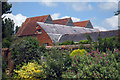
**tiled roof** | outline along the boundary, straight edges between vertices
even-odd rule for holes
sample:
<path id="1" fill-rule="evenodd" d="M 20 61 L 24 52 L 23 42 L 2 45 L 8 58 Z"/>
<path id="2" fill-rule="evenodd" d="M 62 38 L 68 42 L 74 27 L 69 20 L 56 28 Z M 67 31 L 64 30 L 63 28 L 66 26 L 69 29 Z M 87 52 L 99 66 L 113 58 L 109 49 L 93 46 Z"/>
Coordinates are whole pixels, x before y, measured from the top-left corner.
<path id="1" fill-rule="evenodd" d="M 77 26 L 82 27 L 86 27 L 88 23 L 90 20 L 86 20 L 86 21 L 74 22 L 74 25 Z"/>
<path id="2" fill-rule="evenodd" d="M 25 21 L 20 29 L 17 34 L 19 36 L 29 35 L 33 35 L 35 32 L 36 27 L 34 26 L 36 26 L 38 21 L 41 22 L 45 22 L 48 17 L 49 16 L 51 15 L 43 15 L 45 16 L 41 16 L 28 18 L 27 17 L 26 21 Z"/>
<path id="3" fill-rule="evenodd" d="M 65 19 L 61 19 L 53 20 L 54 25 L 55 24 L 66 25 L 70 19 L 71 18 L 63 18 Z"/>

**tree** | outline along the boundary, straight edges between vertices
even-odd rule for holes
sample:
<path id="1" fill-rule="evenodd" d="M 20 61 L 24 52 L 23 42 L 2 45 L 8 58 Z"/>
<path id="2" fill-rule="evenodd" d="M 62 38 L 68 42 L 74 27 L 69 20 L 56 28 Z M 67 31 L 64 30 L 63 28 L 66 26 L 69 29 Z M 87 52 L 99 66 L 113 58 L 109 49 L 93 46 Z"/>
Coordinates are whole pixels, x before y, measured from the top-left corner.
<path id="1" fill-rule="evenodd" d="M 12 6 L 13 5 L 6 2 L 2 2 L 2 14 L 5 14 L 13 12 L 9 9 L 12 7 Z"/>
<path id="2" fill-rule="evenodd" d="M 16 26 L 15 33 L 16 34 L 20 28 L 21 27 Z"/>
<path id="3" fill-rule="evenodd" d="M 3 41 L 2 45 L 4 45 L 1 47 L 5 48 L 9 48 L 9 46 L 10 46 L 12 41 L 13 41 L 12 35 L 14 34 L 14 25 L 13 20 L 12 20 L 9 18 L 2 21 L 2 37 Z"/>
<path id="4" fill-rule="evenodd" d="M 2 38 L 2 47 L 9 47 L 11 45 L 12 37 L 11 35 L 13 34 L 13 28 L 14 24 L 12 20 L 10 19 L 3 19 L 6 17 L 3 17 L 2 20 L 2 34 L 1 32 Z M 2 2 L 2 16 L 4 14 L 11 13 L 10 7 L 11 9 L 12 6 L 13 5 L 6 2 Z M 6 78 L 6 73 L 5 73 L 7 66 L 7 60 L 6 62 L 7 59 L 3 57 L 2 56 L 3 61 L 2 59 L 2 68 L 3 66 L 2 71 L 2 79 Z M 0 3 L 1 3 L 1 2 L 0 1 Z"/>
<path id="5" fill-rule="evenodd" d="M 119 44 L 120 40 L 120 25 L 118 25 L 118 34 L 116 40 L 117 38 L 117 45 L 116 45 L 119 50 L 120 50 L 120 42 Z M 114 15 L 116 16 L 117 14 L 117 17 L 120 13 L 120 9 L 117 11 L 116 11 Z M 120 7 L 120 2 L 119 0 L 118 7 L 119 9 Z"/>
<path id="6" fill-rule="evenodd" d="M 120 14 L 120 10 L 119 9 L 116 13 L 115 11 L 115 15 L 119 15 Z"/>
<path id="7" fill-rule="evenodd" d="M 88 33 L 86 36 L 89 43 L 93 42 L 92 41 L 92 39 L 90 35 Z"/>
<path id="8" fill-rule="evenodd" d="M 14 24 L 13 20 L 9 19 L 11 18 L 5 19 L 5 15 L 2 19 L 2 42 L 3 40 L 2 44 L 3 46 L 1 47 L 5 48 L 9 48 L 9 46 L 10 46 L 13 39 L 12 40 L 12 36 L 14 33 Z M 9 9 L 12 7 L 12 4 L 10 4 L 7 2 L 2 2 L 2 14 L 5 14 L 13 12 Z"/>

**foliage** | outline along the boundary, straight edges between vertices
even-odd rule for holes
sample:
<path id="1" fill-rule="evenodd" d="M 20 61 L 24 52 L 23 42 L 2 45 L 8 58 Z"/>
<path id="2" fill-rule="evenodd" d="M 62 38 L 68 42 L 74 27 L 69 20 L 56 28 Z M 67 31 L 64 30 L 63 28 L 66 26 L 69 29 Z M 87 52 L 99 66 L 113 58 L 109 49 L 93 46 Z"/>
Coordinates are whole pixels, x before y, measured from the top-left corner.
<path id="1" fill-rule="evenodd" d="M 2 37 L 3 41 L 2 45 L 4 45 L 1 47 L 5 48 L 9 48 L 9 47 L 11 44 L 13 40 L 12 35 L 13 37 L 14 31 L 14 26 L 13 19 L 12 21 L 9 17 L 7 20 L 6 18 L 3 22 L 2 20 Z"/>
<path id="2" fill-rule="evenodd" d="M 60 51 L 57 49 L 51 49 L 51 50 L 45 53 L 44 54 L 45 62 L 47 67 L 45 69 L 46 74 L 48 78 L 62 78 L 62 73 L 65 69 L 66 70 L 67 67 L 71 65 L 71 59 L 69 55 L 69 52 L 68 51 L 64 51 L 60 50 Z"/>
<path id="3" fill-rule="evenodd" d="M 43 69 L 43 66 L 38 64 L 35 60 L 34 62 L 28 62 L 28 64 L 27 65 L 23 65 L 20 70 L 14 70 L 15 74 L 16 73 L 18 74 L 14 76 L 14 78 L 27 79 L 35 79 L 40 78 L 38 79 L 45 78 L 46 77 L 45 73 Z"/>
<path id="4" fill-rule="evenodd" d="M 119 27 L 118 31 L 118 35 L 116 37 L 116 41 L 117 45 L 116 43 L 116 48 L 120 50 L 120 26 L 117 27 Z"/>
<path id="5" fill-rule="evenodd" d="M 75 50 L 74 49 L 70 55 L 70 56 L 74 57 L 79 55 L 83 55 L 87 52 L 83 49 L 81 50 L 79 49 Z"/>
<path id="6" fill-rule="evenodd" d="M 13 43 L 8 40 L 9 39 L 4 38 L 2 41 L 2 47 L 5 48 L 9 48 L 9 46 Z"/>
<path id="7" fill-rule="evenodd" d="M 9 77 L 6 76 L 6 69 L 8 68 L 7 63 L 7 61 L 5 57 L 2 57 L 2 78 L 3 80 Z"/>
<path id="8" fill-rule="evenodd" d="M 79 49 L 83 49 L 87 50 L 87 47 L 82 44 L 81 43 Z"/>
<path id="9" fill-rule="evenodd" d="M 9 19 L 11 18 L 6 19 L 2 18 L 2 42 L 3 40 L 2 47 L 5 48 L 9 48 L 9 47 L 11 44 L 12 40 L 12 36 L 14 32 L 14 25 L 13 20 Z M 10 9 L 12 6 L 12 4 L 10 4 L 7 2 L 2 2 L 2 14 L 4 14 L 11 13 Z"/>
<path id="10" fill-rule="evenodd" d="M 7 2 L 2 2 L 2 14 L 5 14 L 13 12 L 11 10 L 10 12 L 10 8 L 12 7 L 12 4 L 10 4 Z"/>
<path id="11" fill-rule="evenodd" d="M 73 40 L 71 41 L 65 40 L 67 41 L 63 41 L 65 42 L 58 44 L 61 45 L 71 45 L 75 44 Z"/>
<path id="12" fill-rule="evenodd" d="M 118 50 L 114 50 L 113 54 L 112 51 L 107 50 L 105 54 L 104 52 L 100 53 L 97 49 L 97 51 L 91 51 L 91 53 L 87 53 L 87 55 L 78 56 L 74 57 L 72 63 L 71 67 L 70 67 L 65 71 L 64 71 L 62 76 L 64 77 L 62 78 L 112 78 L 116 79 L 120 78 L 120 66 L 119 68 L 120 64 L 120 63 L 118 59 L 116 58 L 120 57 L 117 55 L 120 54 Z"/>
<path id="13" fill-rule="evenodd" d="M 115 15 L 119 15 L 120 14 L 120 10 L 119 10 L 115 12 Z"/>
<path id="14" fill-rule="evenodd" d="M 81 40 L 77 43 L 76 44 L 73 40 L 71 41 L 67 41 L 69 40 L 65 41 L 64 42 L 59 44 L 60 45 L 70 45 L 83 44 L 90 44 L 89 40 Z"/>
<path id="15" fill-rule="evenodd" d="M 88 34 L 86 36 L 89 44 L 90 42 L 90 45 L 92 41 L 93 41 L 90 35 Z"/>
<path id="16" fill-rule="evenodd" d="M 67 40 L 59 44 L 60 45 L 70 45 L 83 44 L 91 44 L 92 40 L 92 39 L 89 34 L 86 35 L 87 39 L 88 40 L 81 40 L 77 43 L 76 43 L 72 40 L 73 41 L 69 41 Z"/>
<path id="17" fill-rule="evenodd" d="M 77 43 L 80 44 L 89 44 L 89 41 L 87 40 L 81 40 Z"/>
<path id="18" fill-rule="evenodd" d="M 106 48 L 107 50 L 108 48 L 113 51 L 114 49 L 115 48 L 116 48 L 117 41 L 116 41 L 115 37 L 103 38 L 99 37 L 98 40 L 97 44 L 95 41 L 94 47 L 97 49 L 98 47 L 100 51 L 106 52 Z"/>
<path id="19" fill-rule="evenodd" d="M 15 33 L 15 34 L 19 31 L 20 27 L 16 26 Z"/>
<path id="20" fill-rule="evenodd" d="M 44 47 L 40 47 L 39 44 L 39 43 L 35 38 L 31 37 L 25 37 L 23 38 L 22 38 L 19 40 L 13 43 L 12 47 L 11 45 L 12 51 L 12 57 L 11 55 L 13 62 L 14 60 L 15 65 L 21 64 L 22 62 L 25 63 L 29 62 L 31 60 L 37 60 L 35 61 L 39 60 L 41 55 L 42 51 L 40 51 L 40 48 L 45 48 Z"/>
<path id="21" fill-rule="evenodd" d="M 10 44 L 11 46 L 12 39 L 12 35 L 14 32 L 13 33 L 13 28 L 14 24 L 12 20 L 8 18 L 9 19 L 6 19 L 2 18 L 2 47 L 5 48 L 9 48 Z M 7 2 L 2 2 L 2 16 L 4 14 L 11 13 L 10 9 L 12 6 L 12 4 L 10 4 Z M 9 77 L 7 77 L 5 72 L 8 67 L 7 68 L 7 63 L 6 58 L 3 58 L 2 61 L 2 78 L 3 80 L 7 78 Z M 3 19 L 4 19 L 4 20 L 3 21 Z"/>

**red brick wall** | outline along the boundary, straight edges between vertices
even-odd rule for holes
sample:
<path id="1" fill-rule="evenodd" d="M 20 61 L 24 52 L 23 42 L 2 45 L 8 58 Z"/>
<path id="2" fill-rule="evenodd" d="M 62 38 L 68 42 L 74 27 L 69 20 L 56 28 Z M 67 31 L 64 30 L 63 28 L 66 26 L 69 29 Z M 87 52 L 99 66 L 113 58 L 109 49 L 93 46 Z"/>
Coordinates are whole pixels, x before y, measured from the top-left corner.
<path id="1" fill-rule="evenodd" d="M 42 33 L 41 34 L 35 33 L 38 34 L 36 37 L 39 41 L 41 46 L 42 44 L 47 43 L 50 45 L 48 46 L 53 46 L 53 43 L 51 39 L 48 34 L 43 30 L 45 29 L 43 29 L 38 25 L 39 26 L 36 30 L 37 33 L 37 29 L 41 29 L 42 31 Z"/>
<path id="2" fill-rule="evenodd" d="M 3 48 L 2 51 L 2 57 L 3 57 L 8 61 L 6 62 L 10 71 L 11 72 L 14 67 L 14 63 L 12 62 L 11 55 L 11 50 L 7 48 Z"/>

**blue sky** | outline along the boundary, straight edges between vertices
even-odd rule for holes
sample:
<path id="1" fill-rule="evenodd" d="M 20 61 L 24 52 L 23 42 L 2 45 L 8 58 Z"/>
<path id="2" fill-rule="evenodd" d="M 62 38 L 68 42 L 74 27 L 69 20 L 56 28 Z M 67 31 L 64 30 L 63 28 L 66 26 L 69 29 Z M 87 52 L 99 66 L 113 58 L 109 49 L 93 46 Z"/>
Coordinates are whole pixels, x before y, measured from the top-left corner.
<path id="1" fill-rule="evenodd" d="M 118 16 L 114 16 L 114 12 L 117 11 L 118 7 L 118 3 L 114 2 L 12 2 L 12 9 L 11 7 L 12 13 L 7 15 L 15 21 L 16 25 L 20 25 L 19 26 L 24 22 L 26 18 L 31 17 L 46 15 L 50 14 L 51 15 L 53 19 L 57 19 L 62 18 L 71 17 L 75 22 L 78 21 L 90 20 L 92 23 L 94 27 L 94 28 L 98 28 L 103 31 L 108 30 L 110 30 L 117 29 L 118 23 Z"/>

